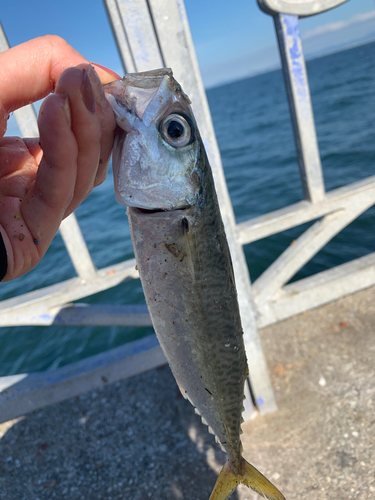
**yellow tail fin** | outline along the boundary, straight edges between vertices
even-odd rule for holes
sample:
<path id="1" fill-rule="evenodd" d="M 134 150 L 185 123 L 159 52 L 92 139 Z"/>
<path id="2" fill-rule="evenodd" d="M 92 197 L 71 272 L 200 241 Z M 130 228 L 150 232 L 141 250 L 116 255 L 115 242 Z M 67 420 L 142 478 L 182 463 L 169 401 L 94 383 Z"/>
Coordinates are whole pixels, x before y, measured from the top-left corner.
<path id="1" fill-rule="evenodd" d="M 242 457 L 240 467 L 243 471 L 239 474 L 236 474 L 233 470 L 232 463 L 229 461 L 225 464 L 219 475 L 213 491 L 210 497 L 210 500 L 227 500 L 234 491 L 239 483 L 242 483 L 252 489 L 260 495 L 270 500 L 285 500 L 285 498 L 273 484 L 266 478 L 254 467 L 244 459 Z"/>

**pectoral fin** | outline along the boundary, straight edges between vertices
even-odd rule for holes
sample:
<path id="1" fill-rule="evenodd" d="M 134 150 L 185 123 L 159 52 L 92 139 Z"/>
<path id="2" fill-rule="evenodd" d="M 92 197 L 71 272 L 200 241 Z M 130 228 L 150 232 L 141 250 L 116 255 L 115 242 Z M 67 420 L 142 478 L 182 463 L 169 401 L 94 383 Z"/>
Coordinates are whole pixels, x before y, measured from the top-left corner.
<path id="1" fill-rule="evenodd" d="M 219 475 L 213 491 L 210 497 L 210 500 L 227 500 L 241 482 L 268 500 L 285 500 L 285 498 L 274 485 L 249 463 L 245 459 L 241 458 L 241 463 L 240 465 L 241 473 L 236 474 L 233 469 L 232 463 L 229 461 L 225 464 Z"/>

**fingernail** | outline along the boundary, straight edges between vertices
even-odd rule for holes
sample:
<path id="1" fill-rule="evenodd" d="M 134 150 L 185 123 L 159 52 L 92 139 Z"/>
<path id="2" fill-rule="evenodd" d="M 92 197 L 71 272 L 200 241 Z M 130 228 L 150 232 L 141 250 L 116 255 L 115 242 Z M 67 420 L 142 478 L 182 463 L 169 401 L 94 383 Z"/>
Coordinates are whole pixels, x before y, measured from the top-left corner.
<path id="1" fill-rule="evenodd" d="M 113 81 L 118 79 L 122 79 L 122 77 L 112 70 L 104 66 L 94 62 L 89 63 L 94 67 L 99 69 L 98 73 L 103 84 L 112 82 Z"/>
<path id="2" fill-rule="evenodd" d="M 63 107 L 63 109 L 65 113 L 69 127 L 71 127 L 71 113 L 68 96 L 66 94 L 65 96 Z"/>
<path id="3" fill-rule="evenodd" d="M 106 100 L 103 88 L 102 83 L 94 67 L 90 64 L 88 68 L 88 75 L 90 79 L 92 87 L 94 98 L 96 103 L 98 103 L 102 106 L 106 106 L 107 104 L 107 100 Z"/>
<path id="4" fill-rule="evenodd" d="M 83 76 L 81 88 L 81 92 L 83 101 L 86 107 L 91 113 L 95 113 L 95 99 L 92 85 L 89 77 L 88 72 L 85 68 L 83 71 Z"/>

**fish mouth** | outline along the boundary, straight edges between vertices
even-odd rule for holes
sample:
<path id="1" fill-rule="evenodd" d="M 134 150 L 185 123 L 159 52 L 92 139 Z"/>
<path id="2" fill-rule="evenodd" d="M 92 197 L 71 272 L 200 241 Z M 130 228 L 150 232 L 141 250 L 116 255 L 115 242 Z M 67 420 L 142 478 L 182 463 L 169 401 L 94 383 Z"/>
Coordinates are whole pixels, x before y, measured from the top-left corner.
<path id="1" fill-rule="evenodd" d="M 142 214 L 147 215 L 168 214 L 172 212 L 179 212 L 183 213 L 184 211 L 192 207 L 189 204 L 184 207 L 175 208 L 171 210 L 166 210 L 162 208 L 150 208 L 152 209 L 133 207 L 128 207 L 128 210 L 132 210 L 131 211 L 136 213 L 138 212 Z"/>
<path id="2" fill-rule="evenodd" d="M 165 210 L 161 209 L 147 209 L 135 207 L 131 207 L 134 209 L 142 213 L 147 214 L 151 214 L 165 212 Z"/>
<path id="3" fill-rule="evenodd" d="M 136 210 L 144 214 L 149 215 L 161 213 L 177 212 L 180 211 L 182 212 L 190 208 L 191 208 L 190 204 L 185 206 L 176 208 L 177 209 L 162 209 L 158 208 L 152 209 L 147 209 L 136 207 L 128 207 L 134 210 Z"/>

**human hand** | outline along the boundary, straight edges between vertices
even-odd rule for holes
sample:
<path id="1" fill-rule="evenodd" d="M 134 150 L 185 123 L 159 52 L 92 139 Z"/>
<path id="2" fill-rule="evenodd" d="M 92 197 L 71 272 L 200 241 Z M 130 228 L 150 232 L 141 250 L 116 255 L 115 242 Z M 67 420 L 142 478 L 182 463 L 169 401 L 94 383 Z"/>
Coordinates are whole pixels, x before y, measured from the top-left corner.
<path id="1" fill-rule="evenodd" d="M 0 241 L 0 280 L 9 281 L 26 273 L 38 263 L 47 250 L 61 223 L 106 176 L 113 143 L 115 120 L 113 112 L 105 98 L 102 85 L 121 77 L 97 64 L 96 69 L 62 39 L 53 35 L 35 39 L 10 49 L 0 54 L 0 232 L 5 246 L 7 263 L 3 264 L 5 254 Z M 15 137 L 4 137 L 9 113 L 48 95 L 41 107 L 38 120 L 40 139 L 22 139 Z"/>

